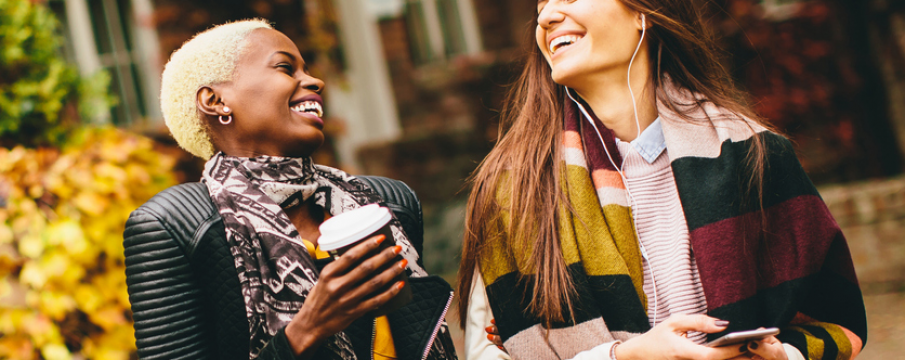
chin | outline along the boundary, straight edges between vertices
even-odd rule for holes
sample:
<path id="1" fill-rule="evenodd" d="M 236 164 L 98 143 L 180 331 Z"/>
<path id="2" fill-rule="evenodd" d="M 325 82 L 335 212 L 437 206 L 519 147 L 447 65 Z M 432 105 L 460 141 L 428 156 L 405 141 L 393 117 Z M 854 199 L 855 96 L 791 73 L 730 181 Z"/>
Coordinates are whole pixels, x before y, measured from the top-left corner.
<path id="1" fill-rule="evenodd" d="M 554 69 L 551 73 L 552 80 L 557 84 L 571 88 L 573 88 L 577 85 L 578 81 L 581 77 L 581 75 L 573 71 L 569 71 L 568 69 L 562 69 L 560 70 Z"/>

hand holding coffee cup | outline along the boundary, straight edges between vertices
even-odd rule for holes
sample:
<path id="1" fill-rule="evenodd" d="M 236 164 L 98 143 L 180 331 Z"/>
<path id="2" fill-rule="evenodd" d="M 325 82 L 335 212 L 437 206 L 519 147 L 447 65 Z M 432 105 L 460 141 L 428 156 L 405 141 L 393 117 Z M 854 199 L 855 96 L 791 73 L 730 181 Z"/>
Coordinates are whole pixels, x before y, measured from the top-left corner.
<path id="1" fill-rule="evenodd" d="M 326 339 L 349 326 L 352 322 L 377 308 L 382 307 L 396 297 L 407 286 L 405 281 L 398 281 L 400 275 L 404 275 L 407 261 L 397 259 L 402 247 L 394 246 L 383 246 L 388 242 L 385 234 L 364 239 L 343 253 L 342 257 L 326 265 L 321 272 L 318 280 L 306 299 L 302 307 L 286 328 L 285 332 L 295 354 L 301 358 L 309 358 Z"/>
<path id="2" fill-rule="evenodd" d="M 380 245 L 380 250 L 398 247 L 395 242 L 391 226 L 392 216 L 389 209 L 375 204 L 370 204 L 354 210 L 337 215 L 323 222 L 319 228 L 321 235 L 317 242 L 320 249 L 327 252 L 336 260 L 342 258 L 345 253 L 362 241 L 373 237 L 382 235 L 386 238 Z M 404 284 L 399 294 L 382 306 L 377 307 L 368 314 L 372 316 L 381 316 L 396 310 L 409 302 L 412 296 L 411 290 L 407 283 L 407 275 L 403 272 L 397 276 L 396 281 Z M 377 272 L 384 271 L 389 265 L 379 268 Z"/>

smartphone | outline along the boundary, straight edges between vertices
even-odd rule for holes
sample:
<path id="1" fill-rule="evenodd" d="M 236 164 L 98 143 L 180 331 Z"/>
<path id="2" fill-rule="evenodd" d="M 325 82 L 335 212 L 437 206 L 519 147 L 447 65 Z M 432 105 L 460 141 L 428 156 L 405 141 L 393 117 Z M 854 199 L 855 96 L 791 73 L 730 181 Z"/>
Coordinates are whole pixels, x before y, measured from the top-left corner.
<path id="1" fill-rule="evenodd" d="M 705 344 L 710 347 L 717 347 L 737 344 L 753 340 L 758 340 L 768 336 L 775 336 L 781 332 L 778 328 L 773 327 L 773 328 L 760 329 L 743 331 L 733 332 Z"/>

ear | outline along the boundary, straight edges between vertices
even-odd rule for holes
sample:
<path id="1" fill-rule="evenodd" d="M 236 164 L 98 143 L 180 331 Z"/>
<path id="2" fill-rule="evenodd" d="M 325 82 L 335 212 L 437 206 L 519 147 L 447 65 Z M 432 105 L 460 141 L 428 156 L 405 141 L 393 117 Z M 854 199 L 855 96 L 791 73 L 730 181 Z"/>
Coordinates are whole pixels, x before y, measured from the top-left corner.
<path id="1" fill-rule="evenodd" d="M 224 111 L 226 105 L 216 90 L 209 86 L 203 86 L 196 92 L 196 104 L 198 109 L 204 114 L 215 117 L 220 116 L 227 116 L 232 113 Z"/>

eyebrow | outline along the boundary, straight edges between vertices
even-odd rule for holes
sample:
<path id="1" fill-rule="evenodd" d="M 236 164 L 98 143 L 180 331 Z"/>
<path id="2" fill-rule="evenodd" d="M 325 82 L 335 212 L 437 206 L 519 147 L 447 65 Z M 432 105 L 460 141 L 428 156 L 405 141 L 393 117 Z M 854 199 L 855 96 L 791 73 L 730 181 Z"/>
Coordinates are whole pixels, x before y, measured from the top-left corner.
<path id="1" fill-rule="evenodd" d="M 270 58 L 271 59 L 275 56 L 280 54 L 284 55 L 288 57 L 293 61 L 297 61 L 296 56 L 288 52 L 284 51 L 277 51 L 271 55 Z"/>
<path id="2" fill-rule="evenodd" d="M 271 55 L 269 59 L 272 60 L 272 58 L 278 55 L 283 55 L 288 57 L 292 60 L 290 61 L 296 62 L 296 56 L 288 52 L 284 51 L 280 50 L 282 51 L 277 51 Z M 309 69 L 307 61 L 306 63 L 303 59 L 300 59 L 300 63 L 302 68 L 305 73 L 308 73 Z"/>

